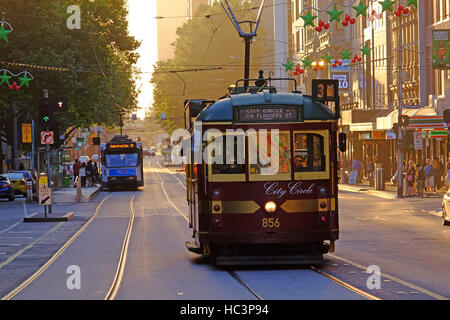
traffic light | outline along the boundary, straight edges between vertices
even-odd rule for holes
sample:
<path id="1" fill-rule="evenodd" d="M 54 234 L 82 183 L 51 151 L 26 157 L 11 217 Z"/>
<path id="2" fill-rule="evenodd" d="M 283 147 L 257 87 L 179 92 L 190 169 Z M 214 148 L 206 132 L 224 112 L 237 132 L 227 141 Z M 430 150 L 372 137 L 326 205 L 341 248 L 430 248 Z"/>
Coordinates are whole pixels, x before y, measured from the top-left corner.
<path id="1" fill-rule="evenodd" d="M 393 130 L 396 135 L 397 137 L 399 132 L 399 127 L 398 123 L 394 123 L 393 126 L 392 130 Z"/>
<path id="2" fill-rule="evenodd" d="M 400 121 L 399 125 L 404 129 L 406 129 L 407 126 L 408 128 L 409 122 L 409 116 L 405 115 L 402 115 L 400 119 Z"/>
<path id="3" fill-rule="evenodd" d="M 402 148 L 405 152 L 414 150 L 414 136 L 413 131 L 406 131 L 403 137 L 402 138 Z"/>
<path id="4" fill-rule="evenodd" d="M 92 144 L 95 145 L 100 145 L 100 139 L 99 137 L 95 137 L 93 138 L 92 139 Z"/>
<path id="5" fill-rule="evenodd" d="M 40 100 L 38 114 L 39 112 L 39 123 L 41 130 L 46 130 L 54 120 L 53 115 L 48 99 L 43 98 L 45 99 Z"/>
<path id="6" fill-rule="evenodd" d="M 68 97 L 56 98 L 53 97 L 48 99 L 49 101 L 50 108 L 52 112 L 67 112 L 68 110 Z"/>

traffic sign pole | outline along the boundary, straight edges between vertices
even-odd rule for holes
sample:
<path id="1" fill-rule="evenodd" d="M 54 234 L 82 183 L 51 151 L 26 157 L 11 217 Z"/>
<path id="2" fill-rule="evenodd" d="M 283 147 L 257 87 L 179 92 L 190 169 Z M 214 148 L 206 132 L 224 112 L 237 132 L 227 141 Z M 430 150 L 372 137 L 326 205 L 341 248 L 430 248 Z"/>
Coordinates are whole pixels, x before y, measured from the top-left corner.
<path id="1" fill-rule="evenodd" d="M 47 177 L 49 178 L 47 184 L 51 191 L 50 174 L 50 148 L 48 144 L 46 146 L 47 165 Z M 49 214 L 50 213 L 52 213 L 52 207 L 51 203 L 48 207 Z"/>

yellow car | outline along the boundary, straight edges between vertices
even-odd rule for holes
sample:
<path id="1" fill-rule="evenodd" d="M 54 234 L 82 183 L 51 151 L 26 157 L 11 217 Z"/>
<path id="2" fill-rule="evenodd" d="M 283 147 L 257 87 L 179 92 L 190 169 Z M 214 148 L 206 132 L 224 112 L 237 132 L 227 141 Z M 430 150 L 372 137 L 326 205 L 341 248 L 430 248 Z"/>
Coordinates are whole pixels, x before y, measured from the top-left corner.
<path id="1" fill-rule="evenodd" d="M 12 182 L 14 187 L 15 194 L 21 194 L 26 197 L 27 192 L 25 176 L 21 173 L 10 172 L 5 174 L 6 175 L 7 175 Z"/>

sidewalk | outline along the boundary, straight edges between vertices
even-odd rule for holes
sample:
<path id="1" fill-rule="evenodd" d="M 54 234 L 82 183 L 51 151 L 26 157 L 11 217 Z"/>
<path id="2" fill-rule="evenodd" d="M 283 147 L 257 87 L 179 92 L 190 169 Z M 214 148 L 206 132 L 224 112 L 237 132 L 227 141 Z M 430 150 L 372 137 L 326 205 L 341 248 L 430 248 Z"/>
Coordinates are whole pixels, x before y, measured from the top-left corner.
<path id="1" fill-rule="evenodd" d="M 376 190 L 374 186 L 370 186 L 369 181 L 364 179 L 363 182 L 355 185 L 343 184 L 339 184 L 339 190 L 353 192 L 363 192 L 371 195 L 376 196 L 387 199 L 397 199 L 397 193 L 398 195 L 397 187 L 390 182 L 385 182 L 385 190 Z M 424 192 L 424 198 L 443 198 L 447 191 L 446 189 L 442 189 L 435 193 L 430 193 Z M 408 198 L 418 198 L 417 196 Z"/>
<path id="2" fill-rule="evenodd" d="M 70 188 L 64 188 L 56 190 L 52 192 L 52 203 L 57 203 L 78 202 L 76 197 L 77 193 L 77 188 L 74 187 Z M 80 202 L 85 203 L 89 202 L 97 193 L 101 191 L 101 186 L 96 186 L 94 187 L 86 187 L 81 189 L 82 194 Z"/>

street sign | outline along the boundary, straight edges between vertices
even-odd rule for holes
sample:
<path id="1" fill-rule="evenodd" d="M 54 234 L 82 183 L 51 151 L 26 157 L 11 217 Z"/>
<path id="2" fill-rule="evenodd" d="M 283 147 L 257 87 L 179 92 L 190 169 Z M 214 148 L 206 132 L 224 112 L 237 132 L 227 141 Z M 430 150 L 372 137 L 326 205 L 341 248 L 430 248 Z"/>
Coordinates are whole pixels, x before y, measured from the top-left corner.
<path id="1" fill-rule="evenodd" d="M 54 143 L 54 133 L 51 131 L 42 131 L 41 134 L 41 144 L 47 144 L 49 145 Z"/>
<path id="2" fill-rule="evenodd" d="M 162 112 L 161 114 L 160 112 L 160 119 L 162 120 L 166 120 L 166 113 Z"/>
<path id="3" fill-rule="evenodd" d="M 30 124 L 22 124 L 22 143 L 32 143 L 32 125 Z"/>
<path id="4" fill-rule="evenodd" d="M 48 206 L 52 204 L 52 200 L 51 189 L 48 185 L 48 180 L 47 176 L 41 176 L 39 179 L 39 205 L 42 206 Z"/>
<path id="5" fill-rule="evenodd" d="M 422 136 L 422 132 L 420 131 L 416 131 L 412 134 L 414 134 L 414 146 L 415 150 L 421 150 L 423 149 Z"/>

